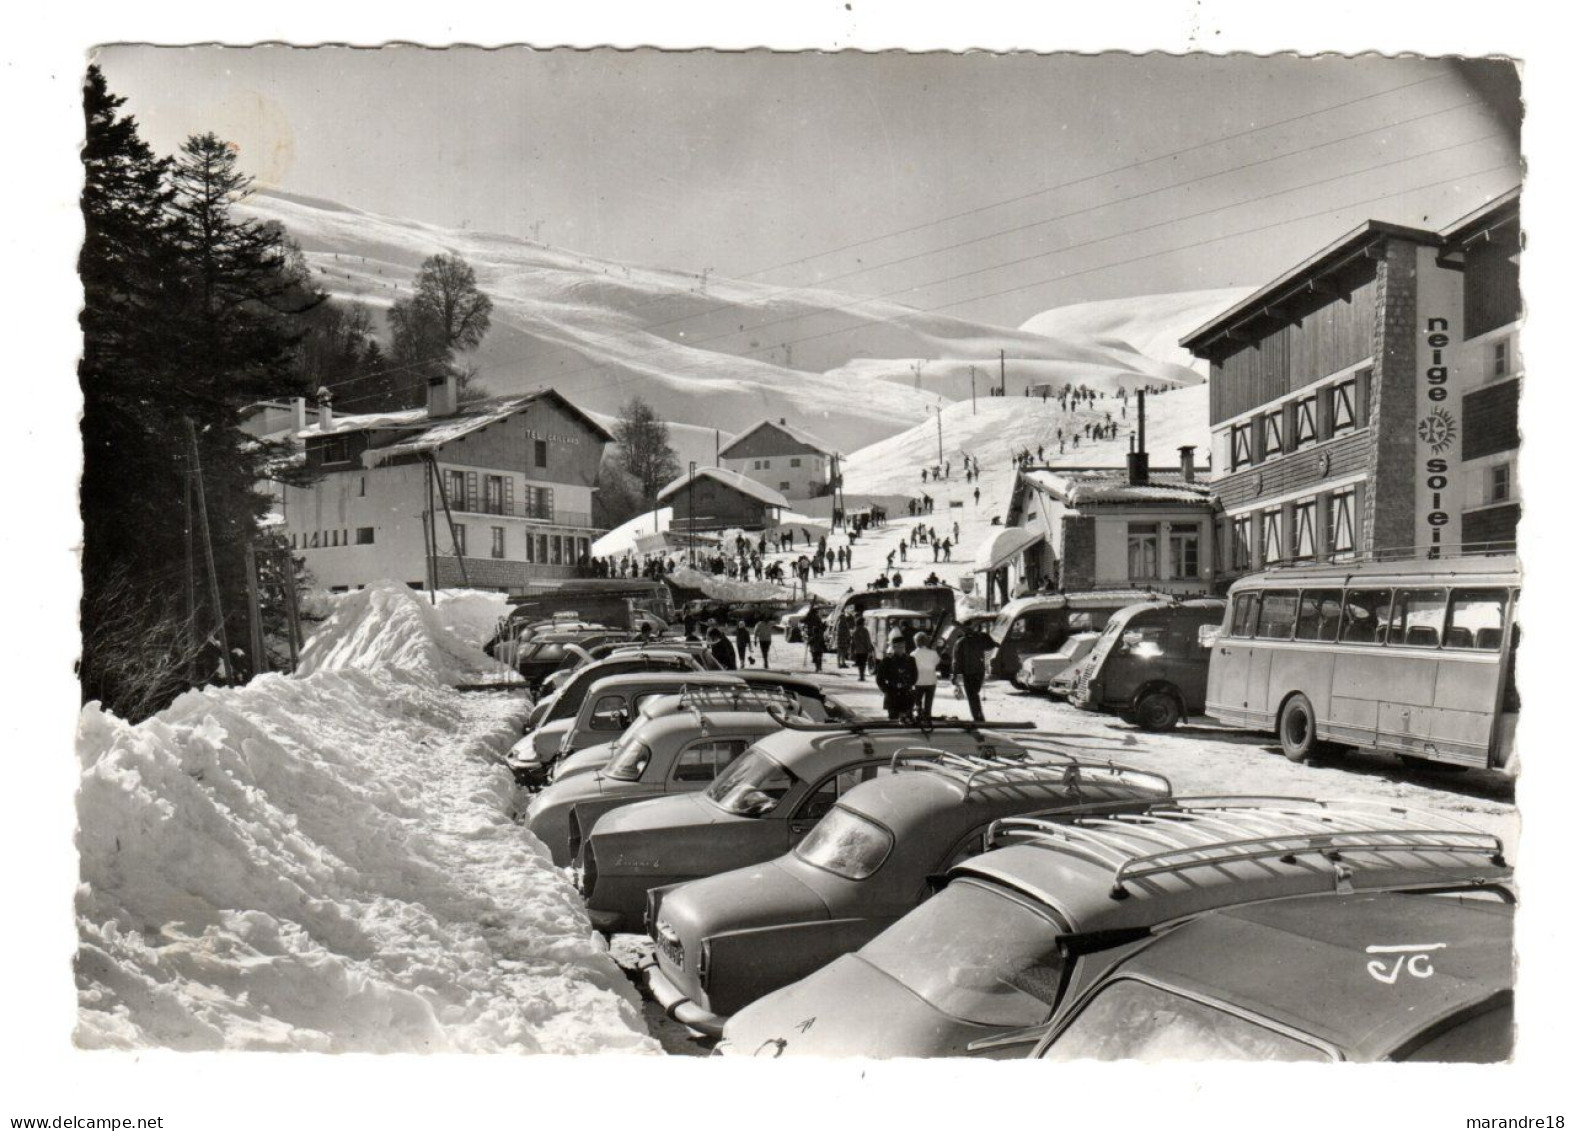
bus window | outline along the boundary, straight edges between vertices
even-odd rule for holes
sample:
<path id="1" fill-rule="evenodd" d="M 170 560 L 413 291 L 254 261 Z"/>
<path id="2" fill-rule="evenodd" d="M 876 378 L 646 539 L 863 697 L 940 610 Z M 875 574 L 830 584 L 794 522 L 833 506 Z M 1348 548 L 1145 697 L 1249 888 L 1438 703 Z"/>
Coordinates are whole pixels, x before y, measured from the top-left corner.
<path id="1" fill-rule="evenodd" d="M 1397 591 L 1391 612 L 1387 643 L 1398 646 L 1437 648 L 1442 640 L 1442 627 L 1447 601 L 1447 591 L 1440 588 L 1404 589 Z"/>
<path id="2" fill-rule="evenodd" d="M 1235 595 L 1232 611 L 1230 635 L 1239 638 L 1251 638 L 1255 629 L 1258 595 L 1254 592 Z"/>
<path id="3" fill-rule="evenodd" d="M 1497 651 L 1501 648 L 1507 595 L 1504 589 L 1455 589 L 1452 594 L 1444 642 L 1445 646 L 1451 648 Z"/>
<path id="4" fill-rule="evenodd" d="M 1386 625 L 1391 594 L 1387 589 L 1375 590 L 1350 590 L 1345 597 L 1340 641 L 1353 643 L 1382 643 L 1386 635 Z"/>
<path id="5" fill-rule="evenodd" d="M 1297 595 L 1295 591 L 1276 591 L 1263 594 L 1258 627 L 1258 637 L 1268 639 L 1290 639 L 1296 621 Z"/>
<path id="6" fill-rule="evenodd" d="M 1343 593 L 1341 589 L 1326 590 L 1308 590 L 1302 592 L 1295 636 L 1297 640 L 1332 641 L 1337 639 Z"/>

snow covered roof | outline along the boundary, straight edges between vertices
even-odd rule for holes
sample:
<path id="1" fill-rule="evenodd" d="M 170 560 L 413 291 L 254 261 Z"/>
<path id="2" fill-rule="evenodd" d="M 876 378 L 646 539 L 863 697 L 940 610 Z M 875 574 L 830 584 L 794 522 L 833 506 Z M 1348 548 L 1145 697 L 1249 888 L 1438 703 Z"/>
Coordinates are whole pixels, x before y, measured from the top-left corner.
<path id="1" fill-rule="evenodd" d="M 791 505 L 786 498 L 776 491 L 742 474 L 727 469 L 712 467 L 701 467 L 692 473 L 686 473 L 663 488 L 657 495 L 658 502 L 663 501 L 687 485 L 693 479 L 709 477 L 743 494 L 748 495 L 771 507 L 786 509 Z"/>
<path id="2" fill-rule="evenodd" d="M 1041 529 L 1035 531 L 1015 526 L 1009 526 L 990 529 L 974 554 L 975 572 L 991 571 L 1000 567 L 1031 546 L 1043 540 L 1045 532 Z"/>
<path id="3" fill-rule="evenodd" d="M 376 466 L 398 457 L 432 451 L 476 431 L 506 419 L 543 399 L 551 399 L 575 417 L 590 431 L 607 443 L 615 439 L 605 427 L 551 387 L 544 386 L 519 394 L 490 398 L 462 405 L 455 415 L 433 418 L 426 407 L 391 412 L 353 415 L 335 415 L 330 426 L 325 427 L 321 420 L 291 435 L 298 440 L 360 432 L 400 431 L 407 434 L 394 442 L 369 448 L 363 457 L 367 466 Z"/>
<path id="4" fill-rule="evenodd" d="M 1061 471 L 1042 469 L 1021 472 L 1023 481 L 1035 490 L 1049 494 L 1072 507 L 1096 503 L 1205 503 L 1211 500 L 1210 486 L 1201 473 L 1195 481 L 1188 482 L 1180 471 L 1151 471 L 1147 484 L 1131 485 L 1126 468 L 1082 469 Z"/>
<path id="5" fill-rule="evenodd" d="M 724 458 L 736 446 L 761 429 L 768 427 L 777 429 L 800 443 L 825 455 L 839 454 L 834 446 L 797 426 L 789 424 L 783 419 L 760 421 L 738 434 L 720 453 Z"/>

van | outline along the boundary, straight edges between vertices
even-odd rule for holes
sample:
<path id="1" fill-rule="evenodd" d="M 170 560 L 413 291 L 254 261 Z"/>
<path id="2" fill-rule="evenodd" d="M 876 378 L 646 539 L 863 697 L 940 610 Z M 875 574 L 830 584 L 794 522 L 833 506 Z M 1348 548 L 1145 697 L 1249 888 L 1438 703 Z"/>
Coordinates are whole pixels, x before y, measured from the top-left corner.
<path id="1" fill-rule="evenodd" d="M 1135 603 L 1167 600 L 1162 594 L 1145 590 L 1122 589 L 1118 590 L 1094 590 L 1026 597 L 1012 600 L 1000 609 L 990 630 L 996 649 L 990 662 L 990 676 L 997 678 L 1014 678 L 1024 656 L 1057 651 L 1069 634 L 1101 631 L 1116 611 Z"/>
<path id="2" fill-rule="evenodd" d="M 1083 663 L 1069 700 L 1081 710 L 1118 714 L 1122 719 L 1150 731 L 1168 731 L 1190 715 L 1203 712 L 1206 699 L 1211 640 L 1224 620 L 1224 601 L 1217 599 L 1197 599 L 1181 602 L 1153 602 L 1129 606 L 1113 615 Z"/>
<path id="3" fill-rule="evenodd" d="M 905 586 L 900 588 L 870 589 L 849 592 L 837 601 L 827 623 L 828 639 L 834 642 L 839 664 L 850 658 L 850 638 L 853 625 L 858 616 L 877 608 L 901 609 L 928 615 L 931 619 L 931 634 L 943 633 L 956 617 L 957 607 L 956 591 L 946 586 Z"/>

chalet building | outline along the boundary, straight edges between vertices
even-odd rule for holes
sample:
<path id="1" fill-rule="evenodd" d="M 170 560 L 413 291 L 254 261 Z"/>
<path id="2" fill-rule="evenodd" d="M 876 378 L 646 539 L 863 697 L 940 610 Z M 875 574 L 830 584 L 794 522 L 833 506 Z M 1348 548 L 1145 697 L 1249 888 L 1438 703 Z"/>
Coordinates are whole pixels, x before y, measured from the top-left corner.
<path id="1" fill-rule="evenodd" d="M 1213 488 L 1221 508 L 1216 532 L 1223 580 L 1281 562 L 1377 555 L 1408 556 L 1513 547 L 1518 512 L 1515 461 L 1519 375 L 1518 189 L 1439 232 L 1369 221 L 1188 335 L 1181 343 L 1209 363 Z"/>
<path id="2" fill-rule="evenodd" d="M 521 593 L 534 581 L 575 576 L 589 557 L 591 541 L 600 533 L 591 524 L 592 498 L 604 446 L 614 438 L 607 430 L 551 388 L 460 405 L 452 379 L 429 388 L 426 408 L 368 415 L 335 415 L 329 403 L 319 408 L 316 422 L 306 423 L 304 402 L 296 402 L 296 418 L 287 432 L 301 447 L 300 458 L 320 477 L 305 489 L 273 484 L 278 529 L 301 557 L 319 585 L 334 590 L 357 588 L 386 577 L 420 588 L 461 586 Z"/>
<path id="3" fill-rule="evenodd" d="M 776 525 L 783 510 L 789 507 L 788 500 L 780 493 L 744 474 L 724 468 L 701 467 L 676 479 L 658 492 L 657 504 L 672 507 L 671 528 L 676 531 L 713 531 L 730 529 L 757 530 Z"/>
<path id="4" fill-rule="evenodd" d="M 781 418 L 777 422 L 763 421 L 744 431 L 719 452 L 720 466 L 761 483 L 788 499 L 808 499 L 830 494 L 835 452 L 831 446 Z"/>
<path id="5" fill-rule="evenodd" d="M 977 571 L 987 574 L 985 590 L 993 600 L 1016 594 L 1024 583 L 1029 590 L 1149 589 L 1184 596 L 1206 595 L 1213 590 L 1215 574 L 1213 527 L 1216 510 L 1206 475 L 1196 472 L 1192 447 L 1182 448 L 1180 467 L 1148 470 L 1144 453 L 1133 453 L 1126 468 L 1094 467 L 1030 468 L 1018 471 L 1004 527 L 992 534 L 975 559 Z"/>

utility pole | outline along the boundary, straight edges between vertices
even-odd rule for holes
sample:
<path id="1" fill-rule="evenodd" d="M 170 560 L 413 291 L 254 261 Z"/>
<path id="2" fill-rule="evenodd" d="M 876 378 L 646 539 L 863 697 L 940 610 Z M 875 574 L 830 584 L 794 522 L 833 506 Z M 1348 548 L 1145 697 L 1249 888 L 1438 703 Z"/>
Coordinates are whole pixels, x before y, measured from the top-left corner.
<path id="1" fill-rule="evenodd" d="M 426 472 L 427 507 L 423 517 L 423 548 L 427 558 L 427 581 L 431 602 L 435 607 L 437 584 L 437 549 L 435 524 L 436 520 L 435 492 L 433 481 L 434 474 L 432 462 L 426 461 Z"/>
<path id="2" fill-rule="evenodd" d="M 256 547 L 249 542 L 245 548 L 245 558 L 248 602 L 252 671 L 253 677 L 269 671 L 262 622 Z"/>
<path id="3" fill-rule="evenodd" d="M 1007 391 L 1006 386 L 1006 366 L 1005 349 L 1000 349 L 1000 395 L 1005 396 Z"/>
<path id="4" fill-rule="evenodd" d="M 456 526 L 451 510 L 446 488 L 435 466 L 435 457 L 428 452 L 428 463 L 432 468 L 450 535 L 453 551 L 459 566 L 462 583 L 467 589 L 470 584 L 465 559 L 468 547 L 460 547 Z M 435 531 L 434 533 L 434 560 L 435 556 Z"/>
<path id="5" fill-rule="evenodd" d="M 915 391 L 921 391 L 920 383 L 923 361 L 919 360 L 913 364 L 914 378 L 914 387 Z"/>
<path id="6" fill-rule="evenodd" d="M 715 466 L 719 468 L 719 452 L 720 448 L 719 437 L 719 427 L 715 431 Z"/>
<path id="7" fill-rule="evenodd" d="M 210 592 L 221 651 L 221 670 L 227 680 L 233 681 L 234 675 L 216 570 L 211 531 L 206 501 L 205 486 L 202 474 L 195 426 L 188 416 L 185 421 L 191 455 L 197 504 L 197 511 L 201 526 Z"/>
<path id="8" fill-rule="evenodd" d="M 976 366 L 970 365 L 969 369 L 970 377 L 970 386 L 972 406 L 972 411 L 975 416 L 977 411 L 976 398 Z"/>
<path id="9" fill-rule="evenodd" d="M 186 630 L 191 666 L 188 676 L 193 686 L 199 681 L 199 675 L 196 669 L 197 647 L 197 633 L 195 551 L 193 513 L 193 482 L 192 472 L 189 467 L 185 473 L 184 496 L 185 545 L 186 557 Z"/>
<path id="10" fill-rule="evenodd" d="M 691 460 L 688 465 L 689 481 L 687 485 L 688 505 L 689 559 L 691 568 L 696 568 L 695 559 L 695 520 L 694 509 L 695 501 L 694 497 L 695 493 L 697 462 Z"/>
<path id="11" fill-rule="evenodd" d="M 285 597 L 286 610 L 289 622 L 289 631 L 288 636 L 292 668 L 292 672 L 299 669 L 299 651 L 304 642 L 301 629 L 295 579 L 295 566 L 293 554 L 287 549 L 281 549 L 277 552 L 284 562 L 281 583 Z"/>

